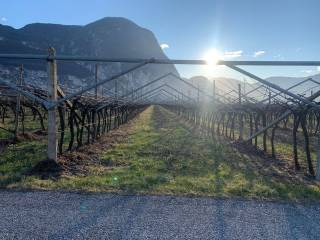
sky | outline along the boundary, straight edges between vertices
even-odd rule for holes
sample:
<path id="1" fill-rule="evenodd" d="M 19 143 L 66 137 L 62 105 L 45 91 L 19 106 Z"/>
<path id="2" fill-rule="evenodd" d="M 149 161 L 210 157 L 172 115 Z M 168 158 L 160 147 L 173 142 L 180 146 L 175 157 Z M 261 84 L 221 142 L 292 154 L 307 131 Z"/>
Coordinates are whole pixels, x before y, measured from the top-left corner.
<path id="1" fill-rule="evenodd" d="M 150 30 L 154 33 L 167 56 L 173 59 L 204 59 L 212 55 L 221 59 L 230 60 L 320 60 L 320 33 L 319 29 L 320 19 L 320 0 L 270 0 L 266 1 L 250 0 L 102 0 L 79 0 L 75 1 L 67 0 L 11 0 L 13 1 L 4 0 L 0 1 L 0 23 L 18 28 L 30 23 L 38 22 L 83 25 L 107 16 L 125 17 L 133 21 L 137 24 Z M 262 77 L 277 76 L 294 76 L 301 77 L 320 73 L 320 67 L 247 67 L 246 69 Z M 221 76 L 243 78 L 240 75 L 223 67 L 216 67 L 178 66 L 179 73 L 184 76 L 203 75 L 216 77 Z"/>

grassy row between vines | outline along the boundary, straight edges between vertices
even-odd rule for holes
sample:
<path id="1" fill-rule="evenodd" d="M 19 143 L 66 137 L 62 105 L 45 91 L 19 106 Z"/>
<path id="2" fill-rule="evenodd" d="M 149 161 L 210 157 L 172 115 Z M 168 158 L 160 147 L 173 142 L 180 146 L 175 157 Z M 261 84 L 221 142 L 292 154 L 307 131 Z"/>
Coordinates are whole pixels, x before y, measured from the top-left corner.
<path id="1" fill-rule="evenodd" d="M 227 143 L 216 141 L 198 134 L 197 130 L 179 119 L 177 115 L 159 106 L 151 106 L 137 117 L 131 124 L 127 140 L 103 151 L 100 155 L 100 163 L 88 167 L 88 171 L 85 175 L 63 176 L 57 178 L 41 179 L 35 176 L 26 176 L 22 173 L 45 155 L 45 142 L 40 141 L 26 143 L 30 148 L 30 153 L 37 152 L 37 158 L 28 159 L 28 155 L 24 153 L 10 165 L 10 153 L 16 155 L 8 148 L 3 155 L 8 159 L 6 167 L 0 162 L 0 185 L 11 188 L 21 188 L 88 191 L 93 192 L 111 192 L 149 194 L 158 194 L 203 196 L 236 197 L 267 199 L 298 200 L 315 200 L 320 199 L 320 186 L 314 182 L 307 183 L 291 182 L 284 173 L 277 173 L 279 169 L 271 165 L 262 174 L 259 156 L 255 158 L 241 153 Z M 21 165 L 16 164 L 21 161 Z"/>

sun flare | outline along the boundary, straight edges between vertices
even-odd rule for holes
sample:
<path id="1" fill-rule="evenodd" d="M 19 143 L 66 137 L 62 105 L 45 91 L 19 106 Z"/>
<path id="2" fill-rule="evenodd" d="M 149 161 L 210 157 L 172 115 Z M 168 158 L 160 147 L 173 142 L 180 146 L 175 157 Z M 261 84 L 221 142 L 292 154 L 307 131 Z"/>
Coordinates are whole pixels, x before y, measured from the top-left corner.
<path id="1" fill-rule="evenodd" d="M 213 48 L 206 52 L 204 56 L 204 60 L 207 62 L 206 69 L 207 75 L 212 76 L 214 76 L 215 75 L 218 68 L 217 64 L 219 60 L 223 60 L 223 56 L 217 49 Z"/>
<path id="2" fill-rule="evenodd" d="M 213 48 L 206 52 L 205 56 L 204 54 L 204 59 L 207 63 L 207 65 L 212 66 L 216 66 L 219 60 L 222 60 L 223 56 L 222 55 L 217 49 Z"/>

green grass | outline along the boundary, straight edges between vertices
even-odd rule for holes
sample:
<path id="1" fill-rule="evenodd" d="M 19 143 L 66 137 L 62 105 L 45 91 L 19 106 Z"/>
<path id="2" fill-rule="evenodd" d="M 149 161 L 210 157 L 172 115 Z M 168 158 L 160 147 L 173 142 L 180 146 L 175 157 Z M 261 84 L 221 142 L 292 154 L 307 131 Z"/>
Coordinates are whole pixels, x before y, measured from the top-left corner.
<path id="1" fill-rule="evenodd" d="M 11 184 L 19 182 L 24 181 L 26 173 L 37 163 L 42 160 L 46 159 L 46 141 L 44 136 L 41 140 L 27 140 L 19 141 L 15 144 L 11 144 L 4 149 L 0 154 L 0 188 L 6 187 Z M 32 132 L 41 128 L 38 119 L 34 121 L 32 116 L 30 114 L 26 114 L 24 124 L 25 133 Z M 3 124 L 1 120 L 0 126 L 13 131 L 14 127 L 13 117 L 11 113 L 9 113 L 5 120 Z M 4 130 L 0 129 L 0 139 L 12 139 L 14 135 Z M 22 133 L 21 121 L 19 124 L 19 133 Z"/>
<path id="2" fill-rule="evenodd" d="M 241 154 L 226 144 L 217 142 L 197 134 L 195 130 L 180 121 L 176 115 L 163 108 L 151 106 L 135 120 L 128 141 L 117 145 L 101 154 L 102 166 L 92 166 L 90 174 L 85 176 L 62 177 L 58 179 L 41 180 L 36 177 L 24 177 L 7 186 L 12 187 L 75 190 L 101 192 L 117 192 L 151 194 L 165 194 L 180 195 L 238 197 L 271 199 L 300 200 L 304 199 L 313 200 L 320 199 L 320 189 L 318 185 L 290 183 L 289 181 L 281 181 L 271 175 L 277 171 L 271 167 L 264 172 L 270 175 L 262 175 L 260 169 L 264 167 L 259 164 L 259 160 Z"/>
<path id="3" fill-rule="evenodd" d="M 289 164 L 293 164 L 293 147 L 292 130 L 286 130 L 278 128 L 276 132 L 274 143 L 276 157 L 278 157 L 289 162 Z M 307 167 L 307 163 L 304 143 L 304 139 L 303 134 L 301 129 L 298 129 L 297 136 L 298 144 L 297 146 L 299 163 L 304 172 L 308 172 Z M 317 136 L 311 135 L 311 133 L 309 137 L 310 145 L 310 149 L 313 166 L 316 167 L 317 161 Z M 270 156 L 272 153 L 271 142 L 270 137 L 271 139 L 271 130 L 269 130 L 267 136 L 267 152 Z M 250 137 L 250 132 L 249 125 L 245 123 L 243 133 L 243 138 L 246 139 Z M 262 150 L 263 148 L 263 136 L 261 133 L 257 138 L 257 147 Z M 239 139 L 239 127 L 236 120 L 235 122 L 235 130 L 234 128 L 235 135 L 235 139 Z M 228 127 L 228 137 L 231 130 Z M 218 123 L 214 126 L 217 128 Z M 254 145 L 254 138 L 252 141 Z M 221 127 L 222 130 L 222 124 Z"/>
<path id="4" fill-rule="evenodd" d="M 7 149 L 1 152 L 0 163 L 0 187 L 6 187 L 11 184 L 19 182 L 23 182 L 26 178 L 25 176 L 28 171 L 38 162 L 45 159 L 46 153 L 46 145 L 45 141 L 41 141 L 27 141 L 15 144 L 12 144 L 7 147 Z"/>

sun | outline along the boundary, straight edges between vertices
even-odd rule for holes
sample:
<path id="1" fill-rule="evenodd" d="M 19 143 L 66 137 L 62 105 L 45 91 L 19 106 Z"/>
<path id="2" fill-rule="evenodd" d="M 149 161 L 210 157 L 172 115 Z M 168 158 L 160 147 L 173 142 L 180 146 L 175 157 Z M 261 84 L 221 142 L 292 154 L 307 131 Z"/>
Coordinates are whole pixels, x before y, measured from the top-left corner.
<path id="1" fill-rule="evenodd" d="M 219 60 L 222 60 L 223 56 L 222 55 L 217 49 L 213 48 L 209 50 L 205 53 L 204 58 L 204 59 L 207 63 L 207 65 L 212 66 L 216 66 Z"/>
<path id="2" fill-rule="evenodd" d="M 207 64 L 205 68 L 208 76 L 214 76 L 216 73 L 218 69 L 218 68 L 217 64 L 219 60 L 223 60 L 223 56 L 217 49 L 213 48 L 209 50 L 204 54 L 203 60 L 204 59 L 207 63 Z"/>

